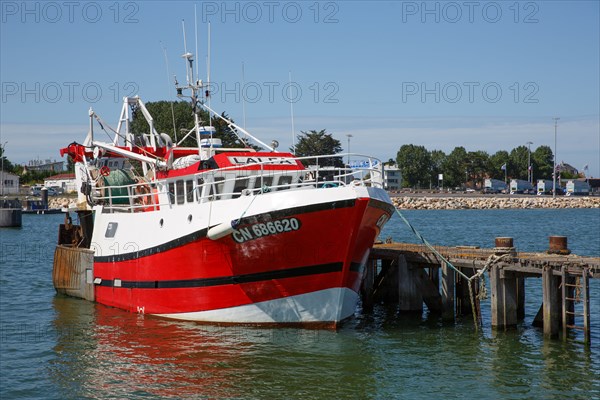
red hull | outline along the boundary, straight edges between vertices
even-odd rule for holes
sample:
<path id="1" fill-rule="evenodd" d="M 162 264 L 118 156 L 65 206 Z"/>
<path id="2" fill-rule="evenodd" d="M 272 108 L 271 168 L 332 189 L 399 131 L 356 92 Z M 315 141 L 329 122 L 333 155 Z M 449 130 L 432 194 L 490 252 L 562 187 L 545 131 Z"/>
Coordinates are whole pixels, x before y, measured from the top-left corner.
<path id="1" fill-rule="evenodd" d="M 373 199 L 358 199 L 337 207 L 333 205 L 325 210 L 286 210 L 245 219 L 239 229 L 252 233 L 251 228 L 254 224 L 285 219 L 298 221 L 298 229 L 260 237 L 236 236 L 244 243 L 238 243 L 232 234 L 215 241 L 207 239 L 205 231 L 182 243 L 149 250 L 140 256 L 130 255 L 103 257 L 95 257 L 94 276 L 103 280 L 95 289 L 96 302 L 136 312 L 155 314 L 185 313 L 229 308 L 272 300 L 334 288 L 344 287 L 358 293 L 363 268 L 370 249 L 385 219 L 383 215 L 391 216 L 391 205 Z"/>

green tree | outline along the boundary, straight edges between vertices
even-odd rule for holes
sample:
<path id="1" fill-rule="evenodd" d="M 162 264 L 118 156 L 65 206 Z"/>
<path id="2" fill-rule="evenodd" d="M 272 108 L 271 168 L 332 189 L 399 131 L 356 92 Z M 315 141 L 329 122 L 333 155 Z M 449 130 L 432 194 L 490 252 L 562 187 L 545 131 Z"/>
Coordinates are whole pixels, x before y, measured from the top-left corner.
<path id="1" fill-rule="evenodd" d="M 508 172 L 509 176 L 515 179 L 521 179 L 526 180 L 528 175 L 528 161 L 529 151 L 526 146 L 522 145 L 515 148 L 510 152 L 509 159 L 509 164 L 510 168 Z"/>
<path id="2" fill-rule="evenodd" d="M 543 145 L 536 148 L 532 155 L 533 174 L 534 180 L 541 179 L 552 179 L 552 174 L 554 161 L 553 158 L 553 153 L 550 147 Z"/>
<path id="3" fill-rule="evenodd" d="M 194 126 L 194 115 L 191 103 L 183 101 L 158 101 L 145 103 L 145 105 L 153 119 L 155 128 L 158 133 L 167 133 L 172 139 L 174 143 L 181 140 Z M 248 144 L 238 139 L 235 129 L 231 128 L 222 119 L 212 117 L 212 125 L 216 131 L 214 138 L 218 138 L 222 140 L 223 147 L 237 148 L 244 147 L 248 147 Z M 149 126 L 140 110 L 135 109 L 131 111 L 133 116 L 130 126 L 131 132 L 135 134 L 149 133 Z M 193 133 L 179 145 L 185 147 L 196 147 L 195 134 Z M 199 110 L 199 117 L 202 125 L 209 126 L 209 114 L 203 110 Z M 173 114 L 175 117 L 175 131 L 174 133 Z M 224 112 L 221 116 L 228 118 Z"/>
<path id="4" fill-rule="evenodd" d="M 490 168 L 490 157 L 488 153 L 484 151 L 475 151 L 473 152 L 469 152 L 467 155 L 468 164 L 467 165 L 468 177 L 470 181 L 474 181 L 475 184 L 480 183 L 485 179 Z"/>
<path id="5" fill-rule="evenodd" d="M 443 165 L 445 185 L 449 187 L 456 187 L 464 185 L 466 177 L 468 158 L 468 154 L 464 147 L 455 147 L 453 151 L 447 156 Z"/>
<path id="6" fill-rule="evenodd" d="M 446 158 L 446 154 L 440 150 L 433 150 L 430 152 L 431 166 L 431 180 L 434 184 L 438 185 L 438 178 L 439 174 L 443 174 L 443 166 Z"/>
<path id="7" fill-rule="evenodd" d="M 295 156 L 302 157 L 328 155 L 336 154 L 342 151 L 342 147 L 340 141 L 334 138 L 323 129 L 319 131 L 311 130 L 307 132 L 301 131 L 298 141 L 295 148 Z M 303 160 L 304 165 L 314 165 L 317 160 L 318 166 L 333 166 L 340 167 L 344 165 L 341 157 L 327 157 L 314 160 Z M 292 152 L 294 149 L 290 149 Z"/>
<path id="8" fill-rule="evenodd" d="M 416 146 L 411 144 L 409 145 L 403 145 L 398 152 L 396 158 L 398 166 L 402 173 L 403 182 L 403 186 L 412 187 L 422 187 L 431 183 L 431 168 L 432 163 L 430 154 L 424 146 Z"/>
<path id="9" fill-rule="evenodd" d="M 503 150 L 498 151 L 489 158 L 489 164 L 488 175 L 490 178 L 497 179 L 504 181 L 505 177 L 505 171 L 501 169 L 503 165 L 506 164 L 508 169 L 509 156 L 509 152 Z"/>
<path id="10" fill-rule="evenodd" d="M 14 168 L 13 164 L 9 161 L 5 155 L 5 151 L 4 146 L 0 146 L 0 164 L 2 165 L 2 169 L 5 171 L 9 172 L 13 172 Z"/>

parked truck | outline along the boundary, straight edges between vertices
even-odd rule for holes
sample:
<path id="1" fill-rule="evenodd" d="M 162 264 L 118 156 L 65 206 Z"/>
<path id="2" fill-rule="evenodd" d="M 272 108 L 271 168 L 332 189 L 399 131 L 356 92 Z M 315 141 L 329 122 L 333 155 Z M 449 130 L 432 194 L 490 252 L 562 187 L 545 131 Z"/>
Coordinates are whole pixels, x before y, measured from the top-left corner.
<path id="1" fill-rule="evenodd" d="M 506 183 L 500 180 L 494 179 L 485 179 L 484 184 L 484 193 L 497 193 L 506 192 L 507 187 Z"/>
<path id="2" fill-rule="evenodd" d="M 526 194 L 533 193 L 534 189 L 532 184 L 529 182 L 525 180 L 516 179 L 512 179 L 510 183 L 510 194 Z"/>
<path id="3" fill-rule="evenodd" d="M 549 180 L 538 180 L 537 185 L 537 194 L 540 195 L 547 194 L 551 194 L 553 189 L 553 182 Z"/>
<path id="4" fill-rule="evenodd" d="M 566 185 L 566 196 L 577 195 L 589 195 L 590 191 L 590 186 L 586 181 L 574 180 L 569 180 Z"/>

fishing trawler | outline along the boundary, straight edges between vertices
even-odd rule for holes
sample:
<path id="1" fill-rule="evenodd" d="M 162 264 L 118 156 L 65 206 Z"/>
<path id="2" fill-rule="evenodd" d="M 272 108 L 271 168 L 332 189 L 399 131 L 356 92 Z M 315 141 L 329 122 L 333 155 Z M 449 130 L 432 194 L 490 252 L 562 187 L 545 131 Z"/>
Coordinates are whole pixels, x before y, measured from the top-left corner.
<path id="1" fill-rule="evenodd" d="M 342 159 L 340 155 L 297 157 L 293 153 L 277 151 L 277 143 L 266 144 L 209 106 L 207 86 L 193 78 L 192 55 L 186 51 L 187 86 L 176 88 L 179 98 L 189 89 L 195 124 L 184 137 L 193 137 L 197 146 L 184 147 L 166 134 L 157 132 L 152 117 L 140 97 L 125 97 L 117 128 L 112 130 L 91 108 L 89 130 L 83 143 L 75 142 L 60 150 L 62 156 L 69 155 L 75 163 L 78 197 L 77 204 L 71 204 L 61 227 L 54 260 L 53 281 L 57 292 L 138 313 L 176 319 L 219 324 L 313 325 L 332 328 L 355 312 L 363 271 L 373 242 L 393 212 L 393 206 L 383 186 L 383 164 L 375 158 L 352 154 L 359 168 L 324 166 L 326 160 Z M 212 119 L 223 121 L 247 145 L 242 148 L 224 148 L 211 123 Z M 135 134 L 129 129 L 133 111 L 143 114 L 149 129 L 147 134 Z M 95 132 L 96 125 L 115 136 L 110 141 L 100 141 Z M 202 121 L 200 110 L 209 115 L 209 121 Z M 75 213 L 78 224 L 72 222 L 71 213 Z"/>

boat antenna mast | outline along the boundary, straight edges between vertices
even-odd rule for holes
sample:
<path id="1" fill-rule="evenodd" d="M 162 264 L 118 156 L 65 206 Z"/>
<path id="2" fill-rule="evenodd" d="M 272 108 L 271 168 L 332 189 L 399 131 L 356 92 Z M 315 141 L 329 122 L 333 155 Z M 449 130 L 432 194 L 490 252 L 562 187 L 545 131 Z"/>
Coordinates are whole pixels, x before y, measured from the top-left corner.
<path id="1" fill-rule="evenodd" d="M 187 50 L 187 46 L 185 25 L 185 21 L 182 19 L 182 24 L 184 48 L 184 53 L 182 56 L 186 61 L 186 81 L 187 85 L 183 86 L 176 86 L 177 94 L 177 98 L 189 97 L 183 95 L 183 89 L 189 89 L 191 93 L 190 96 L 194 118 L 194 126 L 193 130 L 195 131 L 199 154 L 201 156 L 201 140 L 200 117 L 199 118 L 200 109 L 198 106 L 198 94 L 200 93 L 203 86 L 202 81 L 194 78 L 193 63 L 194 59 L 194 55 Z"/>
<path id="2" fill-rule="evenodd" d="M 203 133 L 212 135 L 215 130 L 212 125 L 212 116 L 223 121 L 232 129 L 240 132 L 253 141 L 271 151 L 276 151 L 274 146 L 270 146 L 255 137 L 232 121 L 215 112 L 210 106 L 210 95 L 209 91 L 210 87 L 210 21 L 208 26 L 209 28 L 208 34 L 209 40 L 208 65 L 207 64 L 208 83 L 206 86 L 205 101 L 200 101 L 198 97 L 204 87 L 202 80 L 194 80 L 193 65 L 194 56 L 187 51 L 186 35 L 185 30 L 185 21 L 182 19 L 182 23 L 184 46 L 184 54 L 181 56 L 187 61 L 186 66 L 186 75 L 187 85 L 183 86 L 177 86 L 177 80 L 176 82 L 177 98 L 187 97 L 191 98 L 195 122 L 194 129 L 189 132 L 195 131 L 198 145 L 198 154 L 203 157 L 201 136 Z M 200 127 L 200 107 L 209 113 L 209 127 Z M 191 90 L 191 96 L 183 96 L 183 89 Z M 210 146 L 212 151 L 213 141 L 210 140 Z M 181 141 L 185 140 L 186 135 Z"/>

